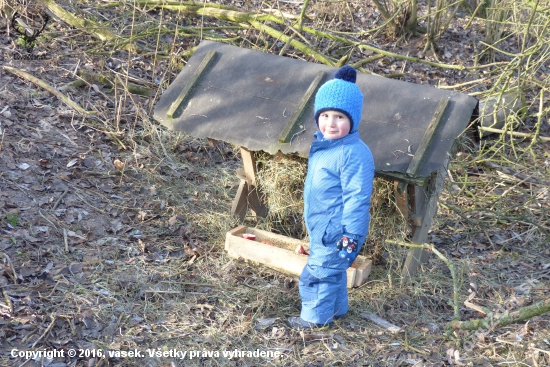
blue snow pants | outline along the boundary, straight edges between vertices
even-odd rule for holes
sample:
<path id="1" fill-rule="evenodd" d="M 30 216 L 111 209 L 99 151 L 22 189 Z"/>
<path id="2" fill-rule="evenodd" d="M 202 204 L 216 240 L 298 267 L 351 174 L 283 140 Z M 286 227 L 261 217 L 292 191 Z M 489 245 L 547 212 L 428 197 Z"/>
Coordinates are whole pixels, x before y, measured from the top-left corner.
<path id="1" fill-rule="evenodd" d="M 299 293 L 302 301 L 301 318 L 308 322 L 323 325 L 327 325 L 332 322 L 335 316 L 343 316 L 348 310 L 347 275 L 345 269 L 338 273 L 329 275 L 322 278 L 317 278 L 311 274 L 306 265 L 302 272 L 299 282 Z"/>

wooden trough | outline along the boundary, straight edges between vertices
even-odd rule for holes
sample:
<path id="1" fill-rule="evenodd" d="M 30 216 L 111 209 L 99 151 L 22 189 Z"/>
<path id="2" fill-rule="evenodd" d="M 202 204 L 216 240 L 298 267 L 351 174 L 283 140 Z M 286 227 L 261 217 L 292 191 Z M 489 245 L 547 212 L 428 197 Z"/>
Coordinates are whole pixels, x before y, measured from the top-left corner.
<path id="1" fill-rule="evenodd" d="M 307 249 L 309 245 L 309 243 L 255 228 L 251 228 L 244 226 L 239 226 L 227 232 L 225 244 L 225 249 L 230 257 L 235 258 L 242 258 L 248 261 L 264 265 L 272 269 L 285 273 L 298 276 L 300 275 L 307 262 L 307 255 L 295 253 L 294 249 L 298 246 L 302 246 Z M 360 287 L 366 280 L 371 271 L 372 261 L 362 256 L 358 256 L 352 267 L 348 268 L 347 273 L 347 288 Z M 241 236 L 246 233 L 256 235 L 256 240 L 249 240 Z M 268 242 L 263 244 L 261 241 Z"/>
<path id="2" fill-rule="evenodd" d="M 209 41 L 202 41 L 186 66 L 163 94 L 154 109 L 154 118 L 170 129 L 182 131 L 196 137 L 220 140 L 240 146 L 244 169 L 239 187 L 230 212 L 243 220 L 250 209 L 253 215 L 266 216 L 268 212 L 264 196 L 256 184 L 255 151 L 263 151 L 272 154 L 288 154 L 308 157 L 310 145 L 317 127 L 313 118 L 313 97 L 318 87 L 333 76 L 336 68 Z M 437 209 L 437 201 L 446 176 L 446 172 L 455 140 L 465 132 L 477 113 L 478 102 L 475 98 L 456 92 L 359 73 L 356 83 L 364 94 L 363 117 L 358 130 L 361 138 L 370 148 L 374 157 L 376 175 L 394 181 L 395 201 L 410 225 L 412 242 L 422 244 L 428 242 L 428 233 Z M 404 263 L 402 276 L 411 276 L 427 260 L 429 253 L 420 249 L 411 249 Z"/>

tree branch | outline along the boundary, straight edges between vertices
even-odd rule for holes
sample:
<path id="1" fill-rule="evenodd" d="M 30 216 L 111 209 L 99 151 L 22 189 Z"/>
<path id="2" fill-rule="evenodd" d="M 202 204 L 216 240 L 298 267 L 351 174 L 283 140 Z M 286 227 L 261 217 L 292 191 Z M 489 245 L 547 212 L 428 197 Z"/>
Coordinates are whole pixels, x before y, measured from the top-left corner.
<path id="1" fill-rule="evenodd" d="M 25 79 L 41 87 L 54 95 L 71 108 L 79 112 L 84 115 L 88 115 L 97 113 L 94 111 L 88 111 L 84 109 L 77 103 L 73 101 L 62 93 L 57 90 L 49 85 L 45 82 L 40 79 L 35 77 L 28 73 L 22 70 L 17 69 L 7 66 L 3 66 L 3 69 L 17 76 Z"/>

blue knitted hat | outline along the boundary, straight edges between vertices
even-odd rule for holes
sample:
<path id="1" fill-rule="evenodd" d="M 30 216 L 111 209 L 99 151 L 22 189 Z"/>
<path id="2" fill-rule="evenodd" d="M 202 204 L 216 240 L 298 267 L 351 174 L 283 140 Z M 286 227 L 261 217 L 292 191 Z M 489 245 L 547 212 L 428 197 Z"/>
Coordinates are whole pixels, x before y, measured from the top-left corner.
<path id="1" fill-rule="evenodd" d="M 319 116 L 323 111 L 332 110 L 339 111 L 345 114 L 350 120 L 351 124 L 350 133 L 357 131 L 362 115 L 362 109 L 364 97 L 357 85 L 355 83 L 357 74 L 355 69 L 349 65 L 345 65 L 335 72 L 334 79 L 327 82 L 320 87 L 316 95 L 314 107 L 315 111 L 314 117 L 317 124 Z"/>

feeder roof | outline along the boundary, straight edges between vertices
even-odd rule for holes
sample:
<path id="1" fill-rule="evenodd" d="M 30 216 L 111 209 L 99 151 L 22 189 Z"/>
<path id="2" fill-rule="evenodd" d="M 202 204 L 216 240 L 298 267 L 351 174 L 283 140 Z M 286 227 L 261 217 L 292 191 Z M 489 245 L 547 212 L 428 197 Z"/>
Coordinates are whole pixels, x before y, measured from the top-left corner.
<path id="1" fill-rule="evenodd" d="M 274 155 L 278 151 L 308 157 L 313 134 L 317 129 L 313 116 L 313 105 L 316 88 L 333 77 L 336 68 L 210 41 L 202 41 L 185 67 L 160 98 L 154 109 L 154 118 L 170 129 L 185 132 L 196 137 L 216 139 L 241 146 L 253 151 L 265 151 Z M 478 102 L 475 98 L 456 92 L 370 75 L 358 73 L 356 83 L 364 95 L 363 115 L 359 130 L 362 140 L 371 148 L 378 174 L 407 179 L 422 181 L 442 166 L 457 137 L 467 128 Z M 411 171 L 410 166 L 416 153 L 417 168 Z M 284 129 L 288 143 L 280 143 Z M 307 101 L 308 89 L 312 97 Z M 301 105 L 305 106 L 300 114 Z"/>

